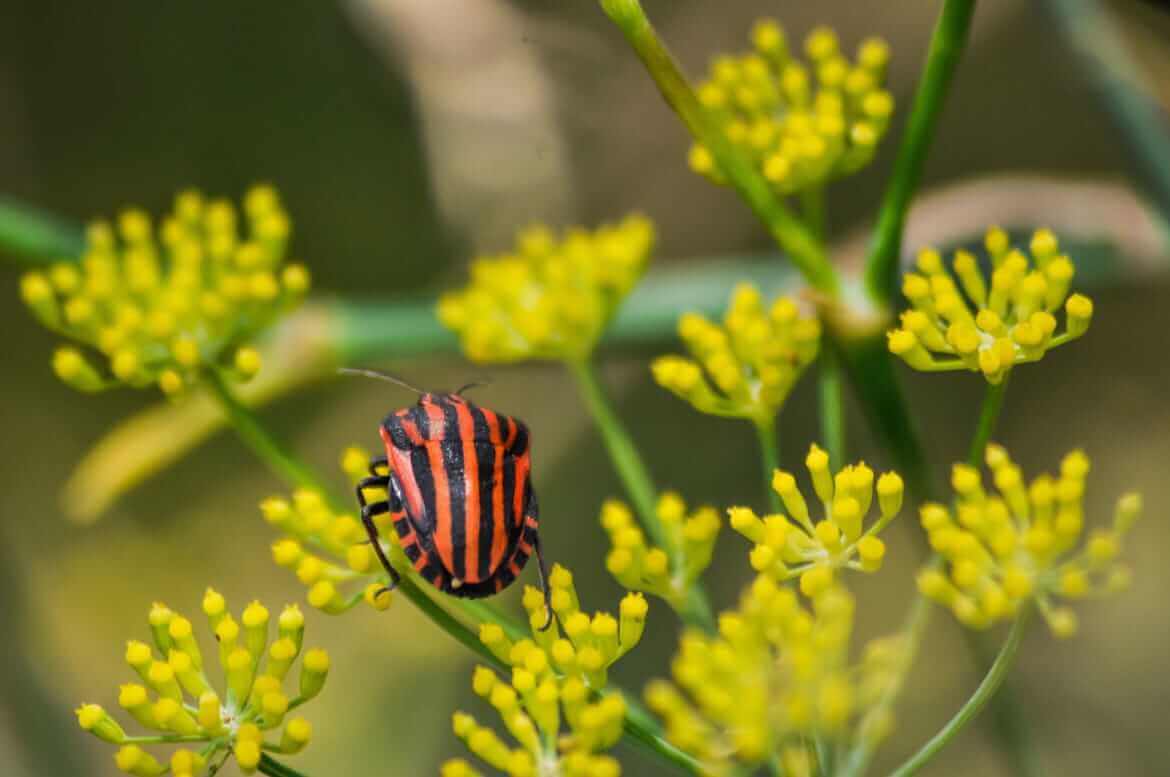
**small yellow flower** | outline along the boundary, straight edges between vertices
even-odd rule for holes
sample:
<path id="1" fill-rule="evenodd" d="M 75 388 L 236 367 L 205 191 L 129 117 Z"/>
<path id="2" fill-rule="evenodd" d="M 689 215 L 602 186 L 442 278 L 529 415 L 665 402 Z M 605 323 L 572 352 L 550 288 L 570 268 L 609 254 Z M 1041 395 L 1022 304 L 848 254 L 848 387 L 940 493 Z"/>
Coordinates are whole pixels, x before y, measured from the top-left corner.
<path id="1" fill-rule="evenodd" d="M 824 518 L 814 523 L 807 503 L 792 474 L 782 470 L 775 470 L 772 486 L 780 497 L 788 514 L 758 516 L 748 507 L 733 507 L 728 511 L 731 527 L 755 544 L 749 556 L 753 569 L 779 582 L 799 577 L 801 592 L 812 597 L 834 585 L 836 570 L 843 568 L 872 572 L 880 568 L 886 549 L 879 535 L 901 509 L 904 485 L 898 473 L 888 472 L 875 479 L 874 472 L 863 462 L 843 468 L 835 474 L 831 473 L 827 454 L 813 443 L 806 461 L 816 495 L 823 505 Z M 875 492 L 878 498 L 878 518 L 866 528 L 865 517 L 870 512 Z"/>
<path id="2" fill-rule="evenodd" d="M 792 588 L 779 585 L 769 575 L 759 575 L 744 593 L 738 609 L 720 614 L 718 636 L 689 631 L 682 637 L 672 668 L 673 682 L 658 679 L 647 686 L 645 696 L 649 707 L 664 719 L 667 739 L 702 762 L 704 774 L 731 775 L 762 765 L 772 753 L 781 753 L 788 773 L 812 774 L 796 767 L 803 763 L 815 763 L 815 754 L 808 750 L 813 739 L 844 747 L 861 738 L 873 743 L 890 728 L 875 705 L 892 679 L 903 654 L 893 639 L 878 640 L 868 644 L 862 664 L 851 664 L 849 655 L 855 603 L 844 587 L 826 588 L 813 597 L 811 609 L 804 607 Z"/>
<path id="3" fill-rule="evenodd" d="M 550 630 L 540 631 L 546 617 L 542 593 L 528 586 L 522 598 L 530 620 L 532 639 L 511 640 L 497 623 L 483 624 L 479 638 L 511 671 L 510 682 L 485 666 L 475 668 L 472 689 L 495 709 L 516 745 L 510 745 L 467 713 L 457 712 L 452 719 L 454 732 L 477 758 L 507 775 L 559 774 L 568 777 L 619 777 L 619 762 L 603 752 L 619 741 L 625 716 L 625 703 L 619 694 L 597 696 L 606 684 L 606 669 L 640 641 L 648 608 L 641 594 L 629 594 L 621 601 L 619 617 L 601 611 L 591 617 L 581 611 L 571 572 L 557 564 L 549 575 L 556 620 Z M 442 766 L 443 777 L 469 777 L 480 774 L 462 759 L 453 759 Z"/>
<path id="4" fill-rule="evenodd" d="M 444 325 L 458 333 L 465 354 L 476 362 L 509 362 L 529 359 L 580 360 L 589 355 L 618 307 L 642 275 L 654 242 L 654 229 L 649 219 L 633 214 L 617 224 L 604 225 L 592 232 L 574 227 L 558 237 L 546 227 L 536 225 L 519 234 L 514 250 L 501 255 L 480 257 L 472 263 L 470 284 L 461 290 L 445 294 L 438 303 L 437 314 Z"/>
<path id="5" fill-rule="evenodd" d="M 1068 294 L 1075 267 L 1069 257 L 1060 253 L 1056 237 L 1047 229 L 1038 230 L 1032 237 L 1029 254 L 1010 246 L 1007 234 L 995 226 L 987 232 L 985 243 L 991 266 L 990 283 L 975 256 L 963 249 L 955 252 L 950 273 L 937 250 L 926 248 L 918 254 L 917 271 L 904 275 L 902 291 L 912 307 L 901 315 L 901 326 L 888 333 L 888 348 L 913 368 L 925 371 L 969 370 L 981 372 L 990 383 L 999 384 L 1013 366 L 1039 360 L 1050 350 L 1086 333 L 1093 313 L 1092 301 L 1080 294 Z M 1058 334 L 1056 313 L 1064 308 L 1065 329 Z"/>
<path id="6" fill-rule="evenodd" d="M 277 620 L 277 639 L 272 642 L 268 609 L 253 601 L 235 621 L 221 594 L 209 588 L 204 596 L 203 609 L 215 638 L 225 687 L 222 694 L 214 690 L 190 621 L 157 602 L 149 614 L 153 645 L 131 639 L 124 658 L 140 680 L 120 686 L 118 705 L 152 734 L 145 736 L 130 736 L 99 704 L 83 704 L 76 710 L 80 727 L 105 741 L 121 746 L 113 759 L 120 770 L 133 775 L 154 777 L 168 771 L 165 765 L 139 745 L 201 743 L 199 752 L 181 748 L 172 751 L 169 771 L 175 775 L 202 775 L 218 753 L 234 754 L 241 769 L 251 775 L 258 767 L 261 750 L 286 754 L 298 753 L 309 742 L 311 726 L 304 718 L 287 714 L 316 696 L 324 686 L 329 663 L 326 651 L 315 648 L 302 652 L 304 619 L 295 605 L 288 605 Z M 298 679 L 290 681 L 292 665 L 299 655 L 302 659 Z M 279 740 L 265 740 L 265 734 L 280 730 Z"/>
<path id="7" fill-rule="evenodd" d="M 995 490 L 986 492 L 978 469 L 958 463 L 951 474 L 957 501 L 953 510 L 939 504 L 925 504 L 921 510 L 921 521 L 933 549 L 947 562 L 944 569 L 928 567 L 919 574 L 918 585 L 923 594 L 950 608 L 963 624 L 980 629 L 1014 617 L 1027 602 L 1035 602 L 1056 636 L 1071 636 L 1077 628 L 1075 613 L 1059 601 L 1101 596 L 1125 587 L 1129 578 L 1129 569 L 1117 561 L 1122 541 L 1141 512 L 1140 495 L 1129 493 L 1118 501 L 1111 527 L 1093 530 L 1085 539 L 1083 510 L 1084 488 L 1090 460 L 1079 450 L 1064 456 L 1058 476 L 1043 474 L 1028 483 L 1002 446 L 988 445 L 986 459 Z"/>
<path id="8" fill-rule="evenodd" d="M 311 606 L 328 614 L 340 614 L 363 602 L 378 610 L 385 610 L 392 604 L 392 593 L 386 589 L 388 578 L 368 541 L 367 533 L 356 514 L 335 513 L 326 499 L 317 491 L 303 488 L 295 491 L 290 498 L 273 496 L 261 501 L 260 511 L 266 521 L 283 533 L 271 547 L 274 563 L 293 572 L 306 588 L 306 598 Z M 340 464 L 353 485 L 365 477 L 370 456 L 367 451 L 355 446 L 344 450 Z M 391 515 L 383 514 L 374 518 L 382 536 L 391 536 Z M 383 550 L 394 559 L 402 553 L 397 542 L 383 542 Z M 370 487 L 366 494 L 373 502 L 386 499 L 386 490 Z M 410 570 L 411 566 L 402 556 L 399 568 Z"/>
<path id="9" fill-rule="evenodd" d="M 104 370 L 77 348 L 64 346 L 53 355 L 53 371 L 66 383 L 82 391 L 97 391 L 120 384 L 141 387 L 157 384 L 165 394 L 175 395 L 197 380 L 202 369 L 221 367 L 245 381 L 260 368 L 258 353 L 247 344 L 282 313 L 300 302 L 309 288 L 308 271 L 299 264 L 284 264 L 291 224 L 273 189 L 263 185 L 252 188 L 243 199 L 243 226 L 237 227 L 237 211 L 228 200 L 206 200 L 195 190 L 179 193 L 173 210 L 157 226 L 139 209 L 124 210 L 114 225 L 99 220 L 88 228 L 86 250 L 79 264 L 60 262 L 44 272 L 30 272 L 22 279 L 21 296 L 30 309 L 48 328 L 103 355 Z"/>
<path id="10" fill-rule="evenodd" d="M 666 355 L 655 360 L 651 368 L 656 382 L 685 400 L 701 412 L 720 416 L 751 419 L 759 423 L 770 422 L 803 372 L 817 355 L 821 327 L 816 318 L 802 316 L 796 303 L 788 297 L 779 297 L 766 308 L 757 289 L 749 284 L 742 284 L 735 290 L 721 326 L 695 313 L 687 313 L 679 320 L 678 331 L 692 358 Z"/>
<path id="11" fill-rule="evenodd" d="M 703 505 L 688 514 L 685 501 L 675 492 L 666 492 L 660 496 L 657 506 L 657 516 L 670 546 L 666 548 L 648 546 L 643 532 L 638 526 L 628 506 L 617 500 L 609 500 L 602 506 L 600 520 L 609 537 L 612 547 L 606 559 L 606 567 L 619 583 L 628 589 L 650 593 L 661 597 L 677 610 L 683 607 L 695 582 L 710 563 L 721 523 L 717 510 Z"/>
<path id="12" fill-rule="evenodd" d="M 817 27 L 805 40 L 806 61 L 790 52 L 784 31 L 774 20 L 758 21 L 751 35 L 754 51 L 740 56 L 722 55 L 713 60 L 708 79 L 697 86 L 697 98 L 731 143 L 752 160 L 778 193 L 787 195 L 821 186 L 830 181 L 857 171 L 871 160 L 888 127 L 894 99 L 884 88 L 889 52 L 886 43 L 873 37 L 862 43 L 852 63 L 840 49 L 836 34 L 828 27 Z M 692 169 L 717 183 L 726 183 L 726 177 L 707 147 L 697 143 L 691 149 L 688 161 Z"/>

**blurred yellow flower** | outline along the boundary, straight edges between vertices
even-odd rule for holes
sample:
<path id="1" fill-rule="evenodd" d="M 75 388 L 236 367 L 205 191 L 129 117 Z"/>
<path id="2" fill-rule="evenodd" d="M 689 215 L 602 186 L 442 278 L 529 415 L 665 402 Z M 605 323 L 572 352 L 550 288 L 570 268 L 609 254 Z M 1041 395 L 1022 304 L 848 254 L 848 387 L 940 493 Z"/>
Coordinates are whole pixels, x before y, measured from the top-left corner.
<path id="1" fill-rule="evenodd" d="M 244 381 L 260 370 L 259 354 L 247 344 L 264 328 L 305 296 L 310 280 L 304 265 L 284 263 L 291 225 L 274 189 L 262 185 L 250 189 L 243 201 L 245 227 L 239 228 L 236 208 L 227 200 L 206 201 L 196 190 L 179 193 L 173 210 L 156 227 L 144 211 L 129 208 L 119 215 L 116 227 L 100 220 L 88 228 L 86 250 L 79 264 L 59 262 L 47 270 L 25 274 L 20 293 L 28 307 L 50 329 L 102 354 L 105 367 L 96 366 L 81 349 L 63 345 L 52 357 L 53 370 L 64 382 L 82 391 L 96 391 L 116 385 L 158 386 L 167 394 L 177 394 L 197 379 L 202 368 L 222 368 Z"/>
<path id="2" fill-rule="evenodd" d="M 1090 462 L 1082 451 L 1073 451 L 1062 459 L 1059 476 L 1043 474 L 1028 483 L 1005 449 L 997 445 L 989 445 L 985 456 L 996 490 L 986 492 L 978 469 L 957 463 L 951 474 L 957 501 L 953 510 L 936 503 L 921 507 L 921 521 L 933 549 L 947 562 L 944 570 L 928 567 L 919 574 L 918 585 L 923 594 L 948 607 L 963 624 L 980 629 L 1015 617 L 1025 603 L 1034 601 L 1056 636 L 1072 636 L 1078 626 L 1074 611 L 1058 602 L 1108 594 L 1128 586 L 1130 570 L 1117 561 L 1123 539 L 1141 512 L 1140 495 L 1126 494 L 1118 501 L 1111 527 L 1093 530 L 1084 541 L 1083 493 Z"/>
<path id="3" fill-rule="evenodd" d="M 850 594 L 839 585 L 824 589 L 813 598 L 811 609 L 805 607 L 791 588 L 779 585 L 769 575 L 759 575 L 744 593 L 738 609 L 719 615 L 719 635 L 687 632 L 672 663 L 673 682 L 658 679 L 647 686 L 645 696 L 649 707 L 664 719 L 667 739 L 702 762 L 703 774 L 718 776 L 741 774 L 766 762 L 774 754 L 778 754 L 787 776 L 808 777 L 819 773 L 813 740 L 842 749 L 860 740 L 873 743 L 885 736 L 891 726 L 887 714 L 876 705 L 896 673 L 902 652 L 897 640 L 889 638 L 870 642 L 860 665 L 852 664 L 849 656 L 855 604 Z"/>
<path id="4" fill-rule="evenodd" d="M 999 384 L 1014 365 L 1037 361 L 1048 351 L 1086 333 L 1094 310 L 1090 299 L 1080 294 L 1068 295 L 1075 267 L 1067 255 L 1060 254 L 1057 238 L 1046 228 L 1035 232 L 1030 243 L 1030 256 L 1011 246 L 1006 232 L 994 227 L 987 232 L 985 242 L 992 270 L 989 284 L 976 256 L 962 249 L 954 253 L 951 276 L 938 252 L 927 247 L 917 257 L 917 271 L 904 275 L 902 291 L 912 307 L 901 315 L 901 326 L 888 333 L 889 350 L 915 369 L 926 371 L 968 370 L 981 372 L 991 384 Z M 1065 330 L 1057 335 L 1056 312 L 1064 307 Z"/>
<path id="5" fill-rule="evenodd" d="M 875 480 L 874 472 L 863 462 L 844 467 L 834 475 L 830 470 L 828 455 L 814 443 L 805 461 L 816 493 L 823 506 L 824 518 L 814 523 L 804 496 L 790 472 L 775 470 L 772 486 L 780 497 L 788 515 L 778 514 L 760 517 L 748 507 L 733 507 L 728 511 L 732 528 L 755 544 L 750 554 L 752 568 L 778 582 L 799 577 L 801 592 L 812 597 L 834 585 L 836 570 L 843 568 L 872 572 L 881 567 L 886 547 L 878 535 L 901 510 L 904 488 L 902 478 L 895 472 L 885 473 Z M 878 518 L 865 528 L 865 517 L 870 512 L 875 492 L 878 498 Z"/>
<path id="6" fill-rule="evenodd" d="M 311 725 L 304 718 L 288 714 L 320 694 L 329 670 L 329 654 L 318 648 L 303 650 L 304 617 L 294 604 L 287 606 L 276 619 L 276 640 L 272 640 L 270 611 L 255 600 L 244 609 L 238 621 L 229 613 L 224 597 L 210 587 L 203 598 L 203 610 L 216 644 L 216 658 L 224 678 L 223 693 L 215 691 L 208 676 L 209 665 L 196 640 L 192 621 L 156 602 L 149 615 L 153 646 L 133 639 L 127 643 L 125 659 L 141 681 L 120 686 L 118 704 L 143 727 L 156 733 L 131 737 L 99 704 L 82 704 L 77 710 L 79 727 L 119 747 L 114 759 L 119 770 L 140 777 L 153 777 L 169 772 L 177 777 L 193 777 L 213 771 L 232 753 L 241 769 L 249 775 L 257 770 L 263 752 L 294 754 L 305 748 L 311 736 Z M 182 747 L 172 751 L 168 767 L 142 745 L 203 743 L 198 752 Z M 302 664 L 296 682 L 290 680 L 292 667 L 299 656 Z M 279 736 L 268 740 L 267 733 L 279 731 Z"/>
<path id="7" fill-rule="evenodd" d="M 644 533 L 638 526 L 628 506 L 617 500 L 608 500 L 602 507 L 600 521 L 609 536 L 612 547 L 606 559 L 606 568 L 622 586 L 632 590 L 651 593 L 664 599 L 677 611 L 683 608 L 695 583 L 710 563 L 721 523 L 718 512 L 712 507 L 702 506 L 688 514 L 684 500 L 676 492 L 665 492 L 658 499 L 656 513 L 668 542 L 667 548 L 648 546 Z"/>
<path id="8" fill-rule="evenodd" d="M 622 600 L 618 617 L 601 611 L 591 617 L 581 611 L 571 572 L 557 564 L 550 574 L 553 607 L 557 617 L 553 627 L 541 632 L 546 616 L 541 591 L 527 586 L 523 599 L 530 621 L 532 639 L 511 640 L 500 626 L 491 622 L 481 626 L 480 639 L 511 671 L 510 682 L 482 665 L 475 670 L 472 683 L 475 693 L 489 702 L 516 743 L 513 747 L 465 712 L 454 713 L 453 730 L 477 758 L 511 777 L 536 777 L 550 773 L 572 777 L 616 777 L 621 774 L 617 760 L 603 753 L 620 739 L 626 706 L 620 694 L 596 696 L 606 685 L 607 669 L 641 640 L 647 612 L 646 600 L 639 594 L 629 594 Z M 470 777 L 480 773 L 464 760 L 456 758 L 443 765 L 443 777 Z M 569 731 L 561 734 L 562 719 Z"/>
<path id="9" fill-rule="evenodd" d="M 514 250 L 503 255 L 479 257 L 472 263 L 470 284 L 462 290 L 442 295 L 437 310 L 441 322 L 459 335 L 465 355 L 476 362 L 506 362 L 534 359 L 581 361 L 590 354 L 618 307 L 642 275 L 654 242 L 654 225 L 642 215 L 630 215 L 618 224 L 604 225 L 593 231 L 573 227 L 559 237 L 545 226 L 534 226 L 520 233 Z"/>
<path id="10" fill-rule="evenodd" d="M 735 291 L 721 327 L 696 313 L 685 314 L 679 320 L 678 331 L 692 358 L 662 355 L 652 363 L 655 381 L 685 400 L 701 412 L 719 416 L 752 419 L 758 423 L 770 423 L 800 376 L 817 355 L 821 327 L 815 317 L 803 317 L 793 299 L 780 296 L 765 309 L 759 291 L 751 284 L 741 284 Z"/>
<path id="11" fill-rule="evenodd" d="M 343 613 L 362 601 L 379 610 L 389 608 L 393 595 L 386 589 L 388 578 L 370 545 L 364 528 L 355 514 L 336 514 L 325 499 L 317 490 L 297 489 L 290 498 L 271 496 L 260 504 L 261 514 L 268 523 L 284 533 L 272 546 L 272 557 L 276 564 L 292 571 L 306 588 L 307 601 L 315 608 L 330 614 Z M 365 477 L 371 457 L 366 450 L 353 445 L 341 455 L 341 466 L 353 485 Z M 373 519 L 383 536 L 392 536 L 390 514 L 382 514 Z M 391 541 L 383 543 L 383 549 L 393 558 L 401 554 L 400 545 Z M 385 490 L 371 487 L 366 492 L 371 501 L 386 500 Z M 402 569 L 412 568 L 402 558 Z"/>
<path id="12" fill-rule="evenodd" d="M 732 144 L 756 162 L 763 175 L 782 196 L 817 187 L 860 169 L 870 161 L 889 124 L 894 106 L 893 96 L 883 88 L 890 53 L 886 42 L 872 37 L 862 42 L 853 62 L 842 52 L 835 32 L 828 27 L 817 27 L 805 38 L 805 63 L 790 51 L 783 28 L 773 20 L 757 21 L 752 33 L 753 52 L 739 56 L 721 55 L 712 62 L 709 78 L 697 87 L 697 97 Z M 726 177 L 708 148 L 697 142 L 690 150 L 689 167 L 717 183 L 726 183 Z"/>

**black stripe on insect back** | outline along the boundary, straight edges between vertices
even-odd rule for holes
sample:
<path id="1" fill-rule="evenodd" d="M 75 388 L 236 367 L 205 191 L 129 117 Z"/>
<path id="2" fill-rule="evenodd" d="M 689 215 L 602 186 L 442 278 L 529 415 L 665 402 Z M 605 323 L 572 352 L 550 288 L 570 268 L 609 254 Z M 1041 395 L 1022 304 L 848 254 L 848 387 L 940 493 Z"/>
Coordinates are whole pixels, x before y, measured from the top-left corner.
<path id="1" fill-rule="evenodd" d="M 445 436 L 440 448 L 442 452 L 443 464 L 447 476 L 451 519 L 452 573 L 455 578 L 463 579 L 466 575 L 465 555 L 466 539 L 466 487 L 464 458 L 457 413 L 454 406 L 450 401 L 443 400 L 437 403 L 443 413 L 445 429 Z"/>
<path id="2" fill-rule="evenodd" d="M 509 452 L 515 455 L 521 455 L 528 451 L 529 437 L 526 425 L 519 421 L 513 420 L 516 426 L 516 438 Z"/>
<path id="3" fill-rule="evenodd" d="M 493 476 L 497 451 L 490 438 L 490 432 L 484 413 L 479 407 L 469 404 L 473 423 L 477 464 L 479 499 L 477 572 L 480 580 L 487 577 L 490 572 L 494 522 L 497 518 L 494 514 L 493 491 Z"/>
<path id="4" fill-rule="evenodd" d="M 412 473 L 419 491 L 424 511 L 428 506 L 435 505 L 435 490 L 433 477 L 431 472 L 427 446 L 421 445 L 410 448 L 410 461 Z M 421 538 L 428 536 L 435 530 L 435 516 L 431 515 L 409 516 L 414 519 L 416 529 Z"/>

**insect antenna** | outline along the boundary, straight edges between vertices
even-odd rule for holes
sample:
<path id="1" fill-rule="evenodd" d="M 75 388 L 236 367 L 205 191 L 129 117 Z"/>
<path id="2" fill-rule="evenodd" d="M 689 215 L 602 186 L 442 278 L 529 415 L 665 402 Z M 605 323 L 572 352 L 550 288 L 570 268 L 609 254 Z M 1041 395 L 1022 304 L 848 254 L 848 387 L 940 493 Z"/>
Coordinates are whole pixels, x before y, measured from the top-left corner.
<path id="1" fill-rule="evenodd" d="M 453 394 L 457 396 L 462 396 L 464 392 L 474 388 L 483 387 L 490 385 L 492 380 L 488 379 L 480 379 L 468 383 L 455 390 Z"/>
<path id="2" fill-rule="evenodd" d="M 385 381 L 406 389 L 420 395 L 428 393 L 393 375 L 383 372 L 371 369 L 363 368 L 349 368 L 343 367 L 338 370 L 340 374 L 361 376 L 373 378 Z"/>

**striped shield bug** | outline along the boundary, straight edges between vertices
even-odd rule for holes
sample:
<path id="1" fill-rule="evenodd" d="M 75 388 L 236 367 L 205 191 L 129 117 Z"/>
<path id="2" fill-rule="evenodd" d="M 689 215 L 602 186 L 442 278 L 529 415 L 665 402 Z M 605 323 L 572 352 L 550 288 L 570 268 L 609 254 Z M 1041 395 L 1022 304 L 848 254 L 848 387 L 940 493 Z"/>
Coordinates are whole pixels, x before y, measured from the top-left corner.
<path id="1" fill-rule="evenodd" d="M 531 555 L 537 556 L 539 579 L 548 615 L 542 630 L 551 626 L 552 610 L 538 531 L 538 502 L 532 486 L 529 435 L 526 425 L 517 419 L 474 405 L 461 395 L 475 383 L 448 394 L 421 391 L 390 375 L 370 370 L 343 369 L 345 373 L 380 378 L 418 393 L 416 405 L 390 412 L 379 427 L 386 454 L 370 460 L 370 476 L 357 483 L 356 493 L 365 527 L 374 550 L 390 578 L 390 590 L 400 579 L 381 546 L 373 516 L 390 513 L 398 543 L 418 574 L 442 591 L 458 597 L 479 598 L 500 592 L 517 578 Z M 388 500 L 367 503 L 363 488 L 385 487 Z"/>

